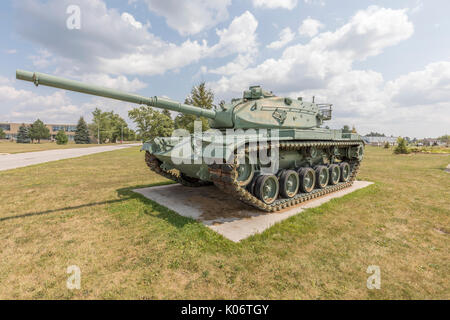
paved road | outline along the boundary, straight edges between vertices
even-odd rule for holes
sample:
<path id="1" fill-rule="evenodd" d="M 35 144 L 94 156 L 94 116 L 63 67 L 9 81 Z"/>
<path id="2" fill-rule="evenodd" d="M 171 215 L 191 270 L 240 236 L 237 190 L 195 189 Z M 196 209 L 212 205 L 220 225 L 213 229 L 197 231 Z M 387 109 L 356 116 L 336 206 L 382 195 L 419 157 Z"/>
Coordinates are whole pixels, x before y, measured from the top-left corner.
<path id="1" fill-rule="evenodd" d="M 4 155 L 0 155 L 0 171 L 12 169 L 53 161 L 84 156 L 92 154 L 116 150 L 141 145 L 137 143 L 138 144 L 126 144 L 114 146 L 104 146 L 94 147 L 78 148 L 68 149 L 52 150 L 33 152 L 13 154 Z"/>

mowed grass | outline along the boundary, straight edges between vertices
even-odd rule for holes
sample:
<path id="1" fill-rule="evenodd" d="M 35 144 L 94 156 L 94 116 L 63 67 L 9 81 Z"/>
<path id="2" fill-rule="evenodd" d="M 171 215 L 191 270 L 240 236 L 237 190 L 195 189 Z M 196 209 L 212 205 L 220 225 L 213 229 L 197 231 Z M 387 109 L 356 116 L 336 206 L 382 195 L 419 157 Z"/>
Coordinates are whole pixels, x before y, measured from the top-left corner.
<path id="1" fill-rule="evenodd" d="M 118 145 L 116 144 L 104 144 L 100 145 L 96 144 L 77 144 L 73 142 L 69 142 L 68 144 L 64 145 L 59 145 L 55 142 L 49 142 L 47 141 L 39 143 L 27 144 L 18 143 L 5 140 L 0 141 L 0 153 L 10 153 L 8 154 L 30 152 L 50 150 L 58 149 L 81 148 L 110 145 Z"/>
<path id="2" fill-rule="evenodd" d="M 450 161 L 448 155 L 393 155 L 390 150 L 369 147 L 358 178 L 376 182 L 372 186 L 331 201 L 318 208 L 308 210 L 240 243 L 233 243 L 193 220 L 184 218 L 169 210 L 130 191 L 130 189 L 169 182 L 147 170 L 138 147 L 0 172 L 0 236 L 0 298 L 101 299 L 131 298 L 142 299 L 200 298 L 237 299 L 450 299 L 449 273 L 449 252 L 450 174 L 443 170 Z M 81 290 L 66 289 L 67 267 L 75 264 L 81 268 Z M 381 271 L 381 290 L 369 290 L 366 286 L 368 265 L 378 265 Z"/>

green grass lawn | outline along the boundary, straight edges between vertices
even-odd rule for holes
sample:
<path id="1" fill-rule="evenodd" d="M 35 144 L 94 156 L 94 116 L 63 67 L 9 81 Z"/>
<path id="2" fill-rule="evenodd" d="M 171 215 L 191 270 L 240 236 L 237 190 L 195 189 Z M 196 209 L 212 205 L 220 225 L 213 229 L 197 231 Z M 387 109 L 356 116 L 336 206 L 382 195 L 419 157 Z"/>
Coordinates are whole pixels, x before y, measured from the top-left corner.
<path id="1" fill-rule="evenodd" d="M 239 243 L 233 243 L 193 220 L 181 216 L 130 191 L 134 188 L 167 183 L 164 179 L 148 171 L 143 160 L 144 155 L 138 147 L 0 172 L 0 298 L 48 298 L 52 299 L 123 298 L 152 299 L 184 298 L 255 299 L 377 299 L 450 298 L 449 274 L 450 174 L 443 171 L 450 161 L 449 155 L 393 155 L 390 150 L 369 147 L 358 178 L 375 182 L 375 184 L 339 199 L 335 199 L 318 208 L 309 209 Z M 81 268 L 81 289 L 71 291 L 66 288 L 67 268 L 72 264 Z M 366 286 L 368 265 L 378 265 L 381 270 L 381 290 L 369 290 Z"/>
<path id="2" fill-rule="evenodd" d="M 0 153 L 10 153 L 8 154 L 41 151 L 58 149 L 81 148 L 110 145 L 118 145 L 113 143 L 109 144 L 104 144 L 100 145 L 96 144 L 75 144 L 74 142 L 70 142 L 65 145 L 59 145 L 54 142 L 49 142 L 47 141 L 39 143 L 27 144 L 18 143 L 5 140 L 0 140 Z"/>

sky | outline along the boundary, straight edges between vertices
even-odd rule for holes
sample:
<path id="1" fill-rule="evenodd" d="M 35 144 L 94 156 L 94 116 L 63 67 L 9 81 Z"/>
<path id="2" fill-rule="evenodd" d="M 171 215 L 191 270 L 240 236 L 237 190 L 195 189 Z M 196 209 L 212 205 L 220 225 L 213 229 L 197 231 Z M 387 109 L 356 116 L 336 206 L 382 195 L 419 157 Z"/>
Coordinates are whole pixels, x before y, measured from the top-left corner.
<path id="1" fill-rule="evenodd" d="M 242 92 L 252 85 L 259 85 L 279 96 L 300 97 L 310 101 L 314 95 L 317 103 L 333 103 L 333 119 L 327 124 L 332 128 L 339 128 L 346 124 L 353 126 L 362 134 L 374 131 L 396 136 L 434 137 L 450 133 L 450 5 L 449 0 L 398 0 L 394 1 L 342 0 L 97 0 L 19 0 L 0 2 L 0 121 L 30 122 L 38 118 L 48 123 L 76 123 L 80 115 L 90 121 L 92 111 L 97 107 L 107 111 L 113 110 L 121 115 L 133 126 L 126 113 L 136 105 L 39 86 L 14 79 L 16 69 L 42 72 L 148 96 L 165 96 L 182 102 L 193 86 L 205 81 L 215 94 L 216 102 L 242 96 Z M 79 10 L 79 21 L 74 16 L 74 4 Z"/>

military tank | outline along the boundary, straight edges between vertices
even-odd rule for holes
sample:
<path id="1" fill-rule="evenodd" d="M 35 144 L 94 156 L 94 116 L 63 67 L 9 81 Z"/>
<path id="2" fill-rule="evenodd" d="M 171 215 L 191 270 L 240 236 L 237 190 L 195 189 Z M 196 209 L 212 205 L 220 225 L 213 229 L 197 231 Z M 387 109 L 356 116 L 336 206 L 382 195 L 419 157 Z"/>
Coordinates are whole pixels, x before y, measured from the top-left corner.
<path id="1" fill-rule="evenodd" d="M 254 85 L 244 92 L 242 98 L 234 99 L 229 103 L 223 103 L 211 110 L 180 103 L 164 97 L 145 97 L 40 73 L 16 70 L 16 79 L 33 82 L 36 86 L 42 85 L 94 95 L 208 118 L 210 127 L 220 133 L 227 133 L 227 139 L 214 139 L 214 135 L 193 134 L 189 137 L 159 137 L 144 143 L 142 149 L 145 153 L 145 162 L 152 171 L 164 177 L 190 187 L 200 187 L 213 183 L 220 190 L 247 204 L 267 212 L 278 211 L 311 199 L 349 187 L 355 179 L 364 154 L 364 143 L 360 135 L 355 133 L 323 128 L 323 122 L 332 119 L 332 105 L 305 101 L 301 98 L 279 97 Z M 271 155 L 272 162 L 276 158 L 277 165 L 273 168 L 263 161 L 263 154 Z M 202 152 L 207 150 L 214 150 L 204 157 Z M 190 148 L 193 153 L 186 152 Z"/>

